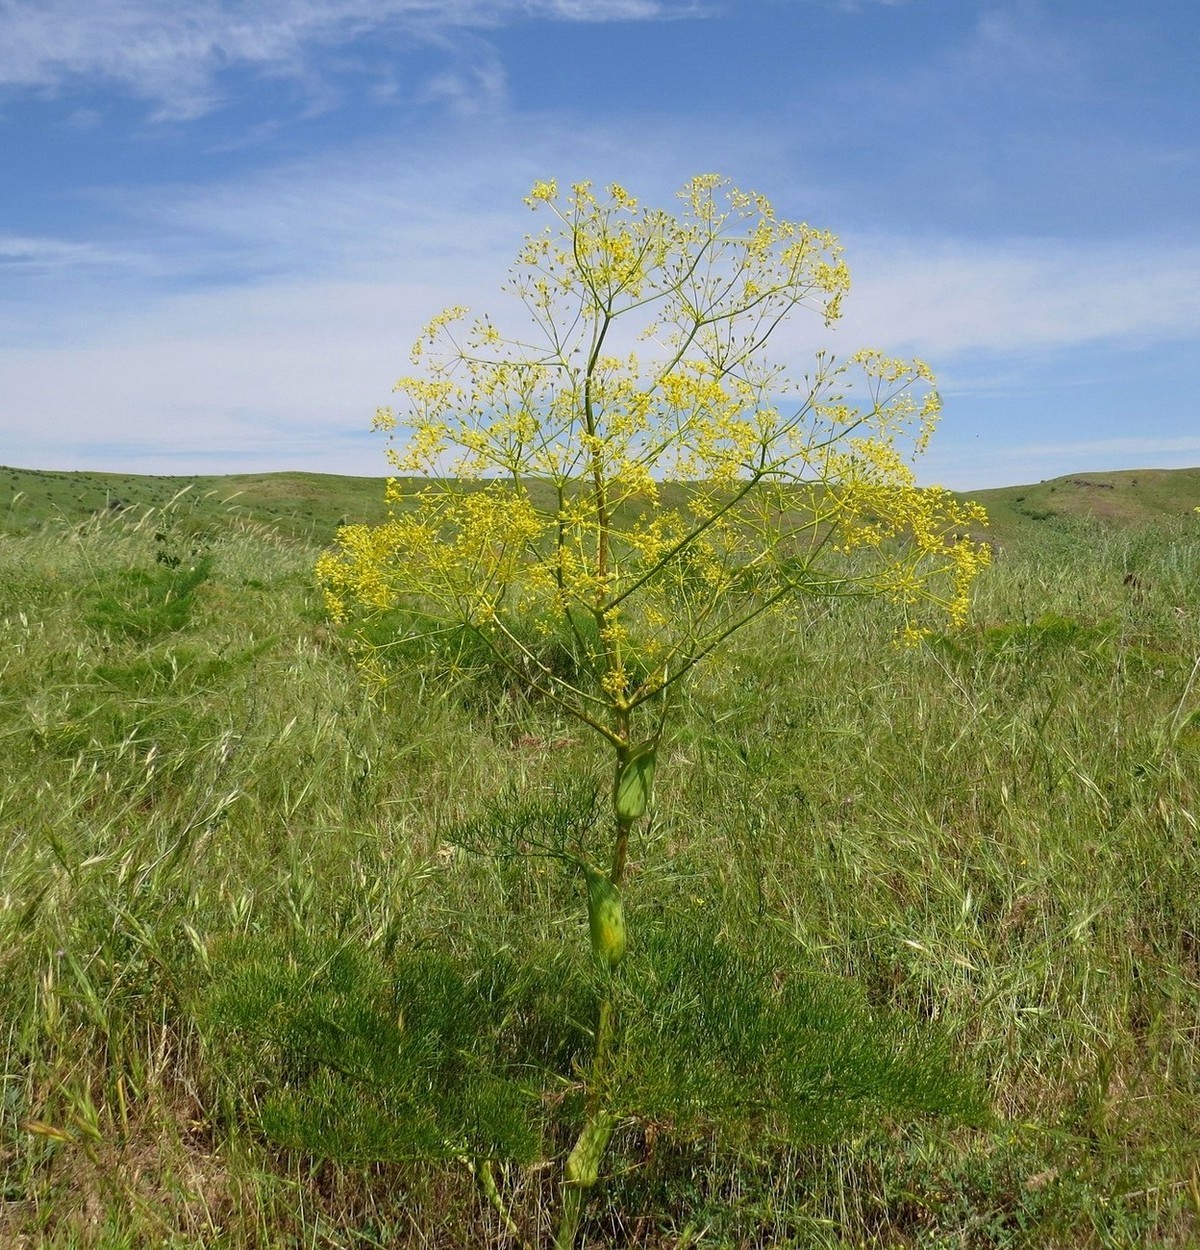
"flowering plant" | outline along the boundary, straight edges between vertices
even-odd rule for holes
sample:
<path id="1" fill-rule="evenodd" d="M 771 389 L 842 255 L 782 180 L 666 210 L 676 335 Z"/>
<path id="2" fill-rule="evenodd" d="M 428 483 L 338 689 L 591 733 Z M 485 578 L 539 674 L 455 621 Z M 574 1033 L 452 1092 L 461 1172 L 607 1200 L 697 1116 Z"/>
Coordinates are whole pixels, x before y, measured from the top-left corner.
<path id="1" fill-rule="evenodd" d="M 643 207 L 619 184 L 600 197 L 587 182 L 561 193 L 553 181 L 536 184 L 526 202 L 553 222 L 526 240 L 506 286 L 525 308 L 525 333 L 506 338 L 490 318 L 453 307 L 433 318 L 412 351 L 416 371 L 396 384 L 405 406 L 378 412 L 376 426 L 391 433 L 390 517 L 382 526 L 345 526 L 317 569 L 332 613 L 339 618 L 402 606 L 430 632 L 464 628 L 538 691 L 599 734 L 612 748 L 614 838 L 604 870 L 584 863 L 593 946 L 604 967 L 616 970 L 626 949 L 620 896 L 631 832 L 647 810 L 669 695 L 694 668 L 754 619 L 814 596 L 884 596 L 901 606 L 907 638 L 920 638 L 928 608 L 959 624 L 988 549 L 968 536 L 984 514 L 944 490 L 917 486 L 908 457 L 926 447 L 941 408 L 929 366 L 866 349 L 841 362 L 822 352 L 799 377 L 767 352 L 776 329 L 799 307 L 835 321 L 850 280 L 837 240 L 829 233 L 779 217 L 768 200 L 705 174 L 682 188 L 678 213 Z M 617 1034 L 607 1002 L 601 1010 L 587 1122 L 567 1165 L 567 1200 L 559 1245 L 572 1244 L 581 1194 L 592 1184 L 612 1127 L 599 1077 Z M 538 631 L 569 637 L 575 665 L 555 665 L 536 641 Z"/>

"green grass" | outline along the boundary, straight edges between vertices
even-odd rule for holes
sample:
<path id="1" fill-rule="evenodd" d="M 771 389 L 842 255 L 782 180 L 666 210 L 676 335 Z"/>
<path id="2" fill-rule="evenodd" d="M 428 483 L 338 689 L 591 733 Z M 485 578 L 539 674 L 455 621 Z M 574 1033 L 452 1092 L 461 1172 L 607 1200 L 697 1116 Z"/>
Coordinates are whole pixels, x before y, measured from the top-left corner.
<path id="1" fill-rule="evenodd" d="M 1027 485 L 978 491 L 969 496 L 985 506 L 991 519 L 990 531 L 995 541 L 1026 546 L 1039 541 L 1035 530 L 1080 520 L 1091 520 L 1123 526 L 1149 527 L 1187 515 L 1200 504 L 1200 469 L 1158 470 L 1148 469 L 1075 474 Z"/>
<path id="2" fill-rule="evenodd" d="M 230 479 L 201 480 L 171 506 L 182 480 L 0 472 L 22 490 L 0 538 L 0 940 L 0 1244 L 32 1248 L 477 1246 L 513 1244 L 447 1141 L 508 1158 L 496 1176 L 526 1239 L 548 1245 L 554 1170 L 537 1165 L 564 1152 L 591 1002 L 581 882 L 556 862 L 464 850 L 588 837 L 588 776 L 603 784 L 604 754 L 574 728 L 501 683 L 443 690 L 402 664 L 383 694 L 367 689 L 321 610 L 310 567 L 338 519 L 377 517 L 379 483 L 285 475 L 223 505 Z M 970 629 L 897 651 L 884 605 L 818 604 L 803 619 L 748 635 L 695 682 L 659 762 L 655 819 L 630 858 L 627 1108 L 584 1227 L 590 1246 L 1185 1247 L 1200 1237 L 1200 1090 L 1195 1029 L 1200 1013 L 1200 517 L 1183 515 L 1199 475 L 1110 475 L 1145 510 L 1127 519 L 1017 516 L 979 590 Z M 861 1081 L 859 1102 L 819 1094 L 818 1069 Z M 920 1113 L 948 1043 L 956 1076 L 937 1076 L 934 1101 L 958 1117 Z M 983 1080 L 990 1117 L 970 1109 L 971 1078 Z M 106 488 L 137 507 L 101 507 Z"/>

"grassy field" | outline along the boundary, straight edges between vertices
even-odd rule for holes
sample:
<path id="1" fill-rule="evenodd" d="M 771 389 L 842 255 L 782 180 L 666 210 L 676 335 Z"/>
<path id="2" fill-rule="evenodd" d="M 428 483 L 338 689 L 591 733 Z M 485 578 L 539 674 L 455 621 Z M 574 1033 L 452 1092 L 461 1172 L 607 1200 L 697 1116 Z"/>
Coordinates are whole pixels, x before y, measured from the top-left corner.
<path id="1" fill-rule="evenodd" d="M 587 1047 L 586 923 L 578 881 L 552 861 L 472 852 L 588 823 L 588 776 L 604 784 L 598 748 L 498 674 L 432 686 L 417 662 L 397 666 L 386 693 L 369 691 L 322 610 L 310 570 L 340 518 L 378 519 L 379 482 L 301 474 L 208 480 L 0 471 L 0 1050 L 0 1245 L 24 1248 L 320 1248 L 518 1246 L 452 1148 L 419 1145 L 424 1119 L 391 1159 L 370 1098 L 339 1102 L 319 1124 L 279 1093 L 337 1077 L 356 1061 L 382 1073 L 389 1039 L 422 1036 L 429 1066 L 470 1132 L 504 1139 L 497 1179 L 524 1242 L 549 1245 L 554 1127 L 526 1141 L 500 1113 L 480 1129 L 490 1094 L 461 1073 L 527 1073 L 498 1091 L 570 1111 L 573 1065 Z M 807 1061 L 803 1045 L 776 1054 L 765 1039 L 774 1021 L 798 1034 L 781 1006 L 799 983 L 842 1003 L 861 1037 L 948 1039 L 957 1073 L 983 1091 L 986 1115 L 845 1114 L 820 1141 L 739 1130 L 745 1108 L 721 1105 L 708 1119 L 643 1090 L 655 1114 L 624 1119 L 584 1226 L 588 1245 L 659 1247 L 1186 1247 L 1200 1242 L 1200 845 L 1200 472 L 1099 474 L 978 495 L 993 511 L 997 558 L 978 585 L 972 626 L 909 651 L 891 646 L 895 623 L 883 605 L 818 604 L 791 625 L 748 634 L 693 684 L 661 760 L 654 821 L 631 857 L 632 995 L 658 966 L 674 968 L 673 1029 L 644 1043 L 664 1066 L 682 1046 L 729 1091 L 742 1089 L 708 1052 L 737 1022 L 704 987 L 721 986 L 765 1023 L 751 1038 L 763 1080 Z M 399 1020 L 380 1013 L 399 983 L 411 1005 Z"/>

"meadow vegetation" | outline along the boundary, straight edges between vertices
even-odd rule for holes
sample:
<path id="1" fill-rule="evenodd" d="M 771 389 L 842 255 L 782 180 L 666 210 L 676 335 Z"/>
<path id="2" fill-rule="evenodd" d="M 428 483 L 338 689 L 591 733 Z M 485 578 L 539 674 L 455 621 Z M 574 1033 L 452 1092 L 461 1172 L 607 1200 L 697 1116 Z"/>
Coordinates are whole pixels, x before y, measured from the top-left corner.
<path id="1" fill-rule="evenodd" d="M 68 515 L 69 480 L 24 474 L 0 537 L 0 1048 L 0 1244 L 22 1247 L 321 1247 L 549 1245 L 555 1198 L 549 1160 L 562 1157 L 595 995 L 577 878 L 554 857 L 494 853 L 574 844 L 609 784 L 602 747 L 486 656 L 451 682 L 415 654 L 396 654 L 386 690 L 367 689 L 313 582 L 313 564 L 354 487 L 336 480 L 277 524 L 229 495 L 123 478 L 124 509 L 89 501 Z M 581 1233 L 594 1246 L 1190 1246 L 1200 1227 L 1198 1020 L 1200 1016 L 1200 519 L 1185 488 L 1148 524 L 1056 514 L 1019 517 L 977 583 L 968 627 L 898 649 L 895 606 L 821 599 L 789 624 L 751 624 L 686 689 L 662 745 L 656 812 L 627 867 L 625 903 L 636 919 L 623 998 L 630 1094 Z"/>

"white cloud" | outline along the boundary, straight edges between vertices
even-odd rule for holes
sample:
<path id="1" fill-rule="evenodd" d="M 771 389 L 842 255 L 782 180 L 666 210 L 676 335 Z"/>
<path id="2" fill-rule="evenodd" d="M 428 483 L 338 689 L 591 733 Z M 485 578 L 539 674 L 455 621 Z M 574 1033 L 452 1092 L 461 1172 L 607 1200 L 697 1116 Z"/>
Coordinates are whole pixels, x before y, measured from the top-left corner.
<path id="1" fill-rule="evenodd" d="M 7 235 L 0 235 L 0 271 L 10 278 L 14 269 L 40 270 L 67 269 L 77 271 L 82 267 L 99 266 L 103 267 L 136 265 L 140 259 L 128 251 L 107 248 L 90 243 L 43 237 Z"/>
<path id="2" fill-rule="evenodd" d="M 286 274 L 290 281 L 381 279 L 419 274 L 442 281 L 445 302 L 474 274 L 487 274 L 494 293 L 526 232 L 547 224 L 546 215 L 533 215 L 521 200 L 536 179 L 555 177 L 564 185 L 577 178 L 620 179 L 649 202 L 671 206 L 675 190 L 700 168 L 740 161 L 757 168 L 780 162 L 779 142 L 766 136 L 746 137 L 735 124 L 724 131 L 656 118 L 628 133 L 620 128 L 587 127 L 549 116 L 453 118 L 433 129 L 391 142 L 349 145 L 319 157 L 274 163 L 219 183 L 179 183 L 80 190 L 89 228 L 122 241 L 121 249 L 77 239 L 39 241 L 47 257 L 57 248 L 65 258 L 75 247 L 150 274 L 159 282 L 228 281 L 235 302 L 238 284 Z M 25 319 L 37 321 L 37 292 L 29 291 Z M 46 325 L 60 317 L 63 302 L 57 292 Z M 105 320 L 111 320 L 111 302 L 103 290 L 93 293 L 105 304 Z M 77 305 L 92 298 L 82 290 Z"/>
<path id="3" fill-rule="evenodd" d="M 507 75 L 500 57 L 487 41 L 459 30 L 453 38 L 438 36 L 436 42 L 447 57 L 446 68 L 429 76 L 419 94 L 421 101 L 444 104 L 459 118 L 486 117 L 496 113 L 507 103 L 508 87 Z"/>
<path id="4" fill-rule="evenodd" d="M 157 102 L 159 118 L 183 120 L 200 116 L 220 103 L 220 91 L 214 80 L 220 70 L 237 65 L 287 74 L 303 74 L 313 48 L 339 46 L 368 33 L 378 36 L 400 33 L 419 38 L 452 27 L 490 27 L 521 18 L 538 17 L 585 22 L 645 20 L 694 14 L 699 10 L 691 0 L 231 0 L 189 0 L 169 5 L 160 0 L 12 0 L 0 9 L 0 88 L 55 88 L 72 77 L 117 82 L 134 96 Z"/>
<path id="5" fill-rule="evenodd" d="M 647 203 L 671 204 L 674 190 L 702 165 L 768 167 L 787 162 L 776 141 L 762 135 L 751 142 L 737 127 L 699 132 L 676 121 L 654 118 L 626 143 L 621 136 L 542 118 L 471 119 L 451 131 L 410 138 L 383 149 L 354 147 L 318 159 L 280 164 L 216 186 L 171 185 L 97 194 L 96 203 L 119 217 L 132 241 L 122 247 L 46 239 L 9 241 L 9 256 L 30 263 L 105 263 L 182 279 L 227 274 L 261 283 L 282 273 L 292 282 L 417 280 L 442 283 L 443 302 L 461 301 L 459 289 L 476 275 L 488 275 L 487 292 L 495 291 L 524 232 L 544 225 L 520 201 L 536 178 L 556 176 L 564 183 L 587 172 L 600 183 L 617 176 Z M 998 239 L 981 242 L 849 234 L 843 237 L 854 283 L 832 340 L 842 350 L 863 344 L 927 355 L 933 363 L 968 352 L 1046 352 L 1095 343 L 1130 344 L 1200 338 L 1200 248 L 1191 242 L 1133 237 L 1089 244 L 1055 239 Z M 779 339 L 799 351 L 822 336 L 819 320 L 800 314 Z M 804 190 L 776 203 L 786 215 L 800 215 Z M 7 253 L 0 237 L 0 265 Z"/>
<path id="6" fill-rule="evenodd" d="M 837 337 L 927 353 L 933 359 L 969 351 L 1011 352 L 1052 350 L 1089 343 L 1175 341 L 1200 336 L 1200 246 L 1127 240 L 1087 246 L 1072 242 L 1004 240 L 970 245 L 947 242 L 915 243 L 909 240 L 864 239 L 847 251 L 854 280 Z"/>
<path id="7" fill-rule="evenodd" d="M 482 246 L 373 280 L 307 278 L 178 295 L 108 321 L 103 331 L 0 353 L 0 427 L 5 427 L 6 460 L 46 467 L 123 468 L 132 471 L 224 471 L 236 468 L 305 468 L 354 473 L 384 473 L 382 445 L 366 436 L 372 412 L 389 399 L 391 383 L 408 368 L 408 348 L 429 315 L 451 301 L 497 310 L 504 325 L 504 302 L 496 292 L 511 246 Z M 1128 297 L 1128 274 L 1115 274 L 1115 288 L 1101 289 L 1102 274 L 1080 265 L 1060 266 L 1049 276 L 1041 266 L 1011 275 L 1000 298 L 997 275 L 1010 273 L 1004 258 L 978 254 L 937 275 L 939 284 L 913 292 L 919 278 L 904 268 L 862 281 L 869 308 L 845 347 L 868 342 L 927 355 L 936 367 L 945 353 L 969 369 L 982 367 L 969 348 L 984 347 L 1002 392 L 1005 359 L 1017 378 L 1031 348 L 1046 349 L 1051 371 L 1054 349 L 1102 333 L 1124 337 L 1162 324 L 1160 315 Z M 1200 456 L 1200 438 L 1075 438 L 1068 422 L 1059 441 L 988 448 L 982 470 L 977 449 L 964 449 L 960 460 L 940 441 L 921 474 L 967 487 L 1045 476 L 1050 472 L 1150 463 L 1194 463 Z M 1012 329 L 1007 321 L 1043 299 L 1051 285 L 1063 322 L 1048 309 Z M 802 362 L 811 348 L 814 319 L 797 322 L 791 344 Z M 1086 316 L 1093 300 L 1106 305 L 1108 314 Z M 1169 257 L 1161 256 L 1158 270 L 1170 269 Z"/>
<path id="8" fill-rule="evenodd" d="M 1089 77 L 1089 57 L 1077 36 L 1073 38 L 1031 5 L 1023 4 L 1006 10 L 993 8 L 982 13 L 978 19 L 971 43 L 962 52 L 961 68 L 978 81 L 981 75 L 993 80 L 1020 78 L 1050 85 L 1059 93 L 1078 93 L 1086 90 Z"/>
<path id="9" fill-rule="evenodd" d="M 392 382 L 406 367 L 408 349 L 428 313 L 441 305 L 442 292 L 421 286 L 328 283 L 179 296 L 137 316 L 127 316 L 102 339 L 0 352 L 0 421 L 8 460 L 41 467 L 129 467 L 130 471 L 172 471 L 170 465 L 187 462 L 182 471 L 221 471 L 231 455 L 250 467 L 303 467 L 367 473 L 386 471 L 381 449 L 368 445 L 357 458 L 342 445 L 362 443 L 376 405 L 387 402 Z"/>

